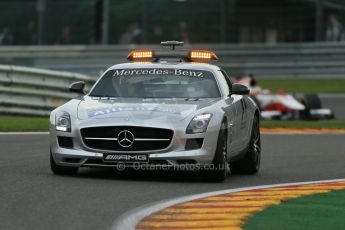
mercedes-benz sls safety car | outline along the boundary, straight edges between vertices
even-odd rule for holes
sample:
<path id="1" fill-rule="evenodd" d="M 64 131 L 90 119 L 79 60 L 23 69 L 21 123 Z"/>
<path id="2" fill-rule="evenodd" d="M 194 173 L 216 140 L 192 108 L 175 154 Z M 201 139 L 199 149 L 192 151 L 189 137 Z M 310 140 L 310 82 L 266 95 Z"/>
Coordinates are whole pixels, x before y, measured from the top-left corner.
<path id="1" fill-rule="evenodd" d="M 183 43 L 172 41 L 161 44 L 173 47 L 160 50 L 142 50 L 132 51 L 127 58 L 131 62 L 115 65 L 106 70 L 88 93 L 84 93 L 84 82 L 78 82 L 71 85 L 69 90 L 83 94 L 78 98 L 73 99 L 52 111 L 50 118 L 50 142 L 51 170 L 57 174 L 76 174 L 80 167 L 130 167 L 152 165 L 180 168 L 177 166 L 195 166 L 206 179 L 220 182 L 226 178 L 228 164 L 232 173 L 255 174 L 259 171 L 261 151 L 259 121 L 260 116 L 258 107 L 250 97 L 248 87 L 240 84 L 232 84 L 226 73 L 216 65 L 205 63 L 218 59 L 215 53 L 210 51 L 174 49 Z"/>

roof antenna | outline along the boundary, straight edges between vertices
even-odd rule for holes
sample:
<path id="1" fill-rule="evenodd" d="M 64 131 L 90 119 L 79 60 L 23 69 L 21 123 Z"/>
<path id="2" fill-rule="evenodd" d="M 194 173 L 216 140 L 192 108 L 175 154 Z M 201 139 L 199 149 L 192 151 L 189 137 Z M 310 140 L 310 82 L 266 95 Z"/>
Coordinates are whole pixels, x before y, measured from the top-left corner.
<path id="1" fill-rule="evenodd" d="M 183 46 L 184 44 L 184 42 L 182 41 L 162 41 L 161 44 L 163 46 L 170 46 L 171 48 L 171 50 L 175 50 L 175 46 Z"/>

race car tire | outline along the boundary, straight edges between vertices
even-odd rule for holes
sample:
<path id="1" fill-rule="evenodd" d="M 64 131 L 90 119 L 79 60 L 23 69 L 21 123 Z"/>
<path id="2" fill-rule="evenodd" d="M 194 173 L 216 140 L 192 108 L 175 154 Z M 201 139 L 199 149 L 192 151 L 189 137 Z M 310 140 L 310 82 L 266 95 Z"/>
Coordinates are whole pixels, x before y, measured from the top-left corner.
<path id="1" fill-rule="evenodd" d="M 255 174 L 259 171 L 261 158 L 261 143 L 259 123 L 259 119 L 256 115 L 253 121 L 253 124 L 251 138 L 249 145 L 245 154 L 243 158 L 239 160 L 232 162 L 230 162 L 230 169 L 231 173 L 236 174 Z"/>
<path id="2" fill-rule="evenodd" d="M 305 105 L 307 109 L 320 109 L 322 106 L 322 104 L 320 99 L 318 95 L 316 94 L 305 94 L 303 100 L 302 98 L 302 103 L 304 103 L 304 105 Z"/>
<path id="3" fill-rule="evenodd" d="M 321 100 L 317 94 L 305 94 L 301 101 L 305 106 L 305 110 L 301 111 L 300 114 L 300 118 L 306 120 L 311 120 L 312 118 L 310 115 L 310 110 L 313 109 L 318 109 L 322 108 Z"/>
<path id="4" fill-rule="evenodd" d="M 61 166 L 56 164 L 53 158 L 51 152 L 50 155 L 50 163 L 51 169 L 54 174 L 61 175 L 76 175 L 78 172 L 78 167 L 67 167 Z"/>
<path id="5" fill-rule="evenodd" d="M 219 132 L 216 151 L 215 154 L 214 158 L 212 162 L 212 167 L 204 168 L 203 167 L 202 174 L 203 178 L 207 181 L 218 182 L 222 182 L 226 179 L 227 173 L 228 164 L 227 161 L 227 134 L 226 127 L 225 123 L 223 123 Z"/>

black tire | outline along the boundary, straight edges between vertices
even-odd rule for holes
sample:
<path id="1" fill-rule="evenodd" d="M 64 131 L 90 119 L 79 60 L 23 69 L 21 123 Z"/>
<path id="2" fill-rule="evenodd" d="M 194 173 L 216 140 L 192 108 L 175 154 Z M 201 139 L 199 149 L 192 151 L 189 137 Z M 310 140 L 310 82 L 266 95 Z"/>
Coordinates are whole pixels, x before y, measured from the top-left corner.
<path id="1" fill-rule="evenodd" d="M 253 124 L 251 138 L 247 151 L 245 155 L 242 159 L 232 162 L 230 162 L 230 169 L 231 173 L 236 174 L 255 174 L 259 171 L 261 158 L 261 143 L 259 123 L 259 119 L 256 115 L 253 121 Z"/>
<path id="2" fill-rule="evenodd" d="M 66 167 L 57 165 L 54 160 L 51 153 L 50 154 L 50 163 L 51 169 L 54 174 L 61 175 L 76 175 L 78 172 L 78 167 Z"/>
<path id="3" fill-rule="evenodd" d="M 223 123 L 219 132 L 216 151 L 215 154 L 214 158 L 212 162 L 213 167 L 212 170 L 208 168 L 203 170 L 202 173 L 203 178 L 207 181 L 218 182 L 222 182 L 226 179 L 227 173 L 228 164 L 227 161 L 227 134 L 226 127 L 225 123 Z"/>
<path id="4" fill-rule="evenodd" d="M 316 94 L 305 94 L 303 98 L 301 99 L 301 103 L 305 105 L 305 110 L 301 111 L 300 114 L 300 118 L 306 120 L 311 120 L 312 118 L 310 114 L 310 110 L 313 109 L 318 109 L 322 108 L 322 104 L 320 99 L 318 95 Z"/>
<path id="5" fill-rule="evenodd" d="M 302 103 L 305 105 L 307 109 L 318 109 L 322 108 L 322 104 L 320 99 L 318 95 L 316 94 L 306 94 L 302 100 Z"/>

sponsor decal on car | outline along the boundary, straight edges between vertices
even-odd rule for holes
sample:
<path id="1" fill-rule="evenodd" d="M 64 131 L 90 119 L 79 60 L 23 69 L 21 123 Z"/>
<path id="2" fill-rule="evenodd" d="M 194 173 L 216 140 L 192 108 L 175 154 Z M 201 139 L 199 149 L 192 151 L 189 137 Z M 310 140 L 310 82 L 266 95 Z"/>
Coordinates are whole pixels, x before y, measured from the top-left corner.
<path id="1" fill-rule="evenodd" d="M 91 111 L 88 112 L 88 117 L 91 118 L 98 116 L 114 113 L 119 112 L 126 112 L 141 111 L 158 112 L 169 113 L 179 115 L 181 115 L 181 111 L 175 110 L 174 108 L 158 106 L 112 106 L 114 107 L 107 108 Z"/>

